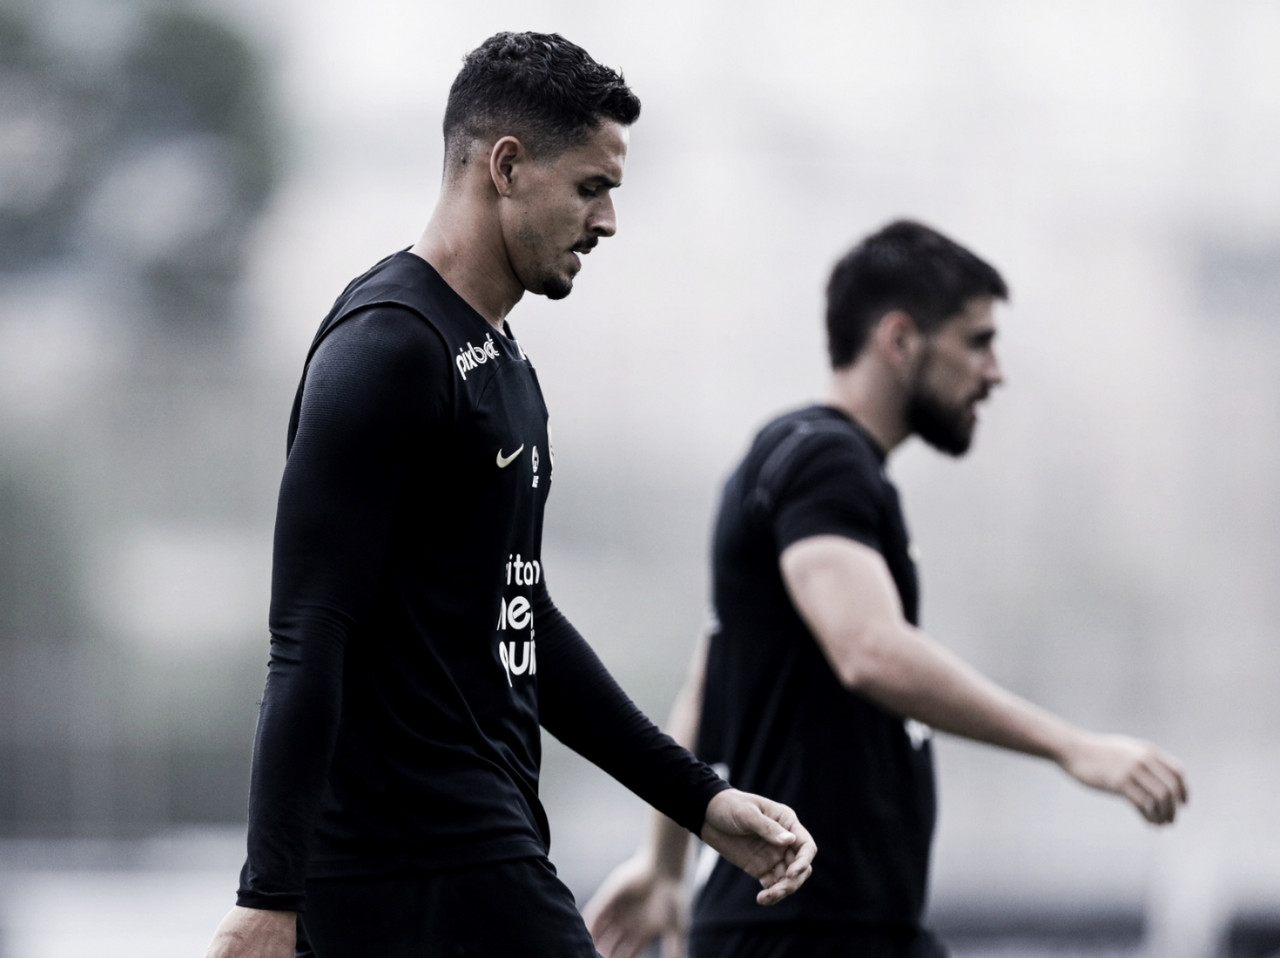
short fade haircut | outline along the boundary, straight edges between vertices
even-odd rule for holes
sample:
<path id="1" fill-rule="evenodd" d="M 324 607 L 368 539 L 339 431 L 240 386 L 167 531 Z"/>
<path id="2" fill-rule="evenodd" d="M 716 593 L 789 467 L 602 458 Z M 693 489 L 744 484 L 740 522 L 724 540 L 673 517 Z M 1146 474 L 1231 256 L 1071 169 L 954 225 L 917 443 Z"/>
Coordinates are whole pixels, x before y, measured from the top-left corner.
<path id="1" fill-rule="evenodd" d="M 539 159 L 553 159 L 566 149 L 585 142 L 602 121 L 611 120 L 629 127 L 640 115 L 640 101 L 628 87 L 621 74 L 596 62 L 586 51 L 557 34 L 501 32 L 493 36 L 464 58 L 464 64 L 451 86 L 443 122 L 446 168 L 464 165 L 473 142 L 513 134 Z"/>
<path id="2" fill-rule="evenodd" d="M 908 314 L 923 334 L 932 336 L 948 318 L 960 312 L 974 297 L 1008 298 L 1008 287 L 996 269 L 962 246 L 928 226 L 909 220 L 896 220 L 859 242 L 834 267 L 827 286 L 826 322 L 829 359 L 834 370 L 852 365 L 863 349 L 875 324 L 889 311 L 900 310 Z"/>

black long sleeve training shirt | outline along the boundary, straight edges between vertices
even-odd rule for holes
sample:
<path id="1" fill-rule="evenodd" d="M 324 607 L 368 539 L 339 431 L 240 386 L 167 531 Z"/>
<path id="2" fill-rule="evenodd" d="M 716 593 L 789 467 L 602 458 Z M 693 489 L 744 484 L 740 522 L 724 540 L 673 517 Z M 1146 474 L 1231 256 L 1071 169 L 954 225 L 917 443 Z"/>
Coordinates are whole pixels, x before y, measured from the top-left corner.
<path id="1" fill-rule="evenodd" d="M 700 829 L 709 799 L 726 785 L 640 714 L 549 596 L 541 558 L 543 511 L 554 471 L 546 410 L 534 370 L 515 339 L 484 321 L 421 259 L 403 251 L 384 260 L 346 289 L 318 332 L 296 400 L 277 514 L 270 621 L 271 654 L 255 744 L 250 793 L 248 850 L 238 901 L 248 907 L 301 910 L 307 877 L 395 873 L 545 855 L 550 844 L 546 817 L 538 797 L 540 725 L 690 830 Z"/>

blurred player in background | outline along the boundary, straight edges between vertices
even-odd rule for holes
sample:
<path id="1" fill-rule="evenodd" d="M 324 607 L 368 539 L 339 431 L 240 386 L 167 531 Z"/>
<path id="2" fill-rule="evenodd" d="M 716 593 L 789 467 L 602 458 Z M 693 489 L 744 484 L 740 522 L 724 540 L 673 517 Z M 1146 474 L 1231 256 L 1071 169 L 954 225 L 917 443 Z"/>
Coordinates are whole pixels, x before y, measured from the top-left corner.
<path id="1" fill-rule="evenodd" d="M 1125 797 L 1150 823 L 1170 823 L 1188 795 L 1180 763 L 1146 742 L 1082 730 L 991 683 L 919 629 L 916 567 L 897 493 L 885 469 L 887 456 L 912 434 L 953 457 L 966 453 L 975 432 L 978 406 L 1003 379 L 996 355 L 994 305 L 1007 297 L 1006 284 L 994 267 L 925 225 L 900 220 L 865 239 L 836 264 L 828 285 L 826 322 L 832 375 L 825 402 L 784 414 L 764 427 L 724 487 L 713 542 L 714 624 L 673 710 L 669 731 L 708 761 L 722 763 L 735 786 L 775 796 L 797 810 L 823 849 L 821 866 L 801 893 L 770 910 L 754 909 L 751 881 L 719 861 L 694 901 L 689 949 L 694 958 L 931 958 L 946 954 L 943 945 L 922 926 L 935 807 L 931 728 L 1051 760 L 1083 784 Z M 661 935 L 668 958 L 680 952 L 685 913 L 686 834 L 658 815 L 649 841 L 607 878 L 584 912 L 605 958 L 631 958 Z"/>

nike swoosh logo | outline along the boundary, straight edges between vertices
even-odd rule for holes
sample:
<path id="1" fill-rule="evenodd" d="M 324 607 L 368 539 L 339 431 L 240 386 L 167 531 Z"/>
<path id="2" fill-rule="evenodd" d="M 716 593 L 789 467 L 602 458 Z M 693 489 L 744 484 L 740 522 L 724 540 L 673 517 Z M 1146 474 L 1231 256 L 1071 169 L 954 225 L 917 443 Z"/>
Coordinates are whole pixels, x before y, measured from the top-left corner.
<path id="1" fill-rule="evenodd" d="M 523 444 L 508 456 L 503 456 L 501 450 L 498 451 L 496 461 L 498 468 L 505 468 L 511 464 L 520 454 L 524 448 Z"/>

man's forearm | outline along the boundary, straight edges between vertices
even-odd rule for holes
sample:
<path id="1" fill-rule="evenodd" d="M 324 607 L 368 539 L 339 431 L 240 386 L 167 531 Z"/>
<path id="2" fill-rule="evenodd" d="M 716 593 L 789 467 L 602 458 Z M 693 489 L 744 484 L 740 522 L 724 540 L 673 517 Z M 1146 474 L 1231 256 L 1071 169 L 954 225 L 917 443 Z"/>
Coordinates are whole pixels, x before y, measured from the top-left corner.
<path id="1" fill-rule="evenodd" d="M 314 627 L 303 640 L 273 635 L 272 655 L 256 733 L 250 783 L 248 855 L 241 877 L 238 904 L 252 908 L 294 910 L 302 908 L 308 851 L 337 734 L 341 704 L 342 663 L 344 643 L 337 631 Z"/>
<path id="2" fill-rule="evenodd" d="M 690 831 L 699 831 L 705 820 L 707 805 L 713 796 L 729 786 L 645 716 L 618 685 L 593 650 L 545 595 L 535 595 L 539 668 L 539 718 L 544 729 Z"/>
<path id="3" fill-rule="evenodd" d="M 937 729 L 1015 751 L 1051 759 L 1081 783 L 1126 797 L 1150 822 L 1172 822 L 1178 805 L 1187 800 L 1186 781 L 1179 762 L 1151 744 L 1127 737 L 1089 733 L 999 686 L 907 622 L 884 559 L 865 545 L 835 536 L 816 536 L 791 545 L 779 559 L 790 595 L 842 684 L 896 713 L 927 723 Z"/>
<path id="4" fill-rule="evenodd" d="M 995 684 L 906 620 L 892 579 L 881 555 L 863 544 L 837 536 L 818 536 L 793 544 L 780 556 L 781 570 L 792 599 L 842 684 L 900 715 L 922 721 L 937 729 L 1003 747 L 1063 762 L 1081 733 L 1068 723 Z"/>
<path id="5" fill-rule="evenodd" d="M 935 729 L 1064 764 L 1083 734 L 1081 730 L 1052 713 L 1012 693 L 986 677 L 918 629 L 905 625 L 863 638 L 862 666 L 855 672 L 848 686 L 896 713 L 924 722 Z"/>

